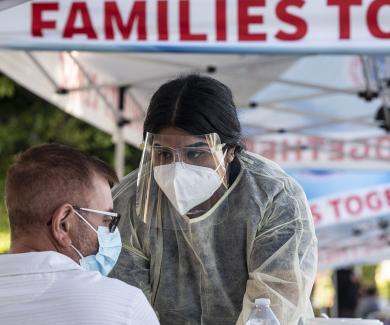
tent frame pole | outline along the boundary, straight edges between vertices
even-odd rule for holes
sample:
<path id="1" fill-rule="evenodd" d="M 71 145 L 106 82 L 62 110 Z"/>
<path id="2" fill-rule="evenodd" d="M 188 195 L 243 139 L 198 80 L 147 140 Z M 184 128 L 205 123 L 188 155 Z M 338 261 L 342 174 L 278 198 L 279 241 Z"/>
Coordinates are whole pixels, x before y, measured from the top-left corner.
<path id="1" fill-rule="evenodd" d="M 117 175 L 120 181 L 124 176 L 125 174 L 125 144 L 122 133 L 122 128 L 121 126 L 117 126 L 116 130 L 115 143 L 115 170 Z"/>
<path id="2" fill-rule="evenodd" d="M 118 120 L 116 124 L 115 145 L 115 168 L 117 175 L 120 180 L 124 177 L 125 173 L 125 166 L 126 146 L 125 141 L 123 135 L 123 126 L 131 122 L 128 120 L 123 118 L 123 113 L 124 108 L 125 104 L 125 98 L 127 91 L 130 86 L 128 85 L 118 87 L 118 115 L 122 117 Z"/>

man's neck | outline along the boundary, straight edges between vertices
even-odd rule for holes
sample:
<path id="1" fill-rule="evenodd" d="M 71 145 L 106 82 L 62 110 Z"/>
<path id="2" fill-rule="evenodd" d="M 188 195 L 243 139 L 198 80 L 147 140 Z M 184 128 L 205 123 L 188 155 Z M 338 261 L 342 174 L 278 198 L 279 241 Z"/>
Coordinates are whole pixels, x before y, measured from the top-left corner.
<path id="1" fill-rule="evenodd" d="M 33 247 L 27 244 L 16 242 L 18 243 L 15 243 L 11 244 L 11 249 L 10 247 L 9 253 L 13 254 L 24 253 L 32 252 L 36 252 L 43 251 L 35 247 Z"/>
<path id="2" fill-rule="evenodd" d="M 12 236 L 13 234 L 11 232 L 11 245 L 9 253 L 12 254 L 16 254 L 34 252 L 39 252 L 52 251 L 57 252 L 69 257 L 77 263 L 81 259 L 72 248 L 66 249 L 62 249 L 58 246 L 53 238 L 50 234 L 41 231 L 34 234 L 29 233 L 23 234 L 18 234 L 18 236 Z"/>
<path id="3" fill-rule="evenodd" d="M 10 254 L 25 253 L 31 252 L 50 251 L 57 251 L 56 247 L 53 244 L 47 237 L 43 235 L 37 235 L 32 238 L 32 235 L 25 236 L 21 236 L 17 238 L 12 238 L 11 241 Z"/>

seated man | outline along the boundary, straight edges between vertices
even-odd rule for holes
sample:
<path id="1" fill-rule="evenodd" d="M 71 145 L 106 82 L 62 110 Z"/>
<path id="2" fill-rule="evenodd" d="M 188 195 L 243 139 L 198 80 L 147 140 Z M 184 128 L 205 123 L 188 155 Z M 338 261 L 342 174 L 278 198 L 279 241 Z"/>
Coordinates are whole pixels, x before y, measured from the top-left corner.
<path id="1" fill-rule="evenodd" d="M 121 241 L 117 225 L 120 216 L 112 211 L 113 205 L 110 188 L 117 179 L 116 175 L 105 163 L 94 157 L 62 145 L 48 144 L 34 147 L 20 155 L 9 169 L 6 181 L 5 196 L 11 230 L 11 247 L 10 254 L 0 255 L 0 323 L 9 325 L 16 324 L 94 324 L 135 324 L 150 325 L 159 324 L 156 316 L 141 290 L 105 276 L 113 268 L 121 249 Z"/>

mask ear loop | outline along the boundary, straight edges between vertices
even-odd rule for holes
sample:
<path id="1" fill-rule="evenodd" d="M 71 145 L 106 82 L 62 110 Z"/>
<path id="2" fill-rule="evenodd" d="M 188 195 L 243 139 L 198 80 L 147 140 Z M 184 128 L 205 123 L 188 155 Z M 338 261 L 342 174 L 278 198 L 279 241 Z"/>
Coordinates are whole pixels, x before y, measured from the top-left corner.
<path id="1" fill-rule="evenodd" d="M 85 218 L 75 210 L 73 211 L 88 225 L 97 235 L 98 233 L 98 232 Z"/>
<path id="2" fill-rule="evenodd" d="M 74 209 L 73 209 L 76 214 L 93 230 L 97 235 L 98 233 L 88 221 L 80 214 Z M 69 246 L 71 247 L 75 250 L 78 255 L 79 255 L 80 259 L 83 259 L 84 257 L 78 249 L 72 244 Z"/>
<path id="3" fill-rule="evenodd" d="M 80 259 L 83 259 L 84 257 L 78 249 L 72 244 L 69 246 L 71 247 L 75 250 L 78 255 L 79 255 Z"/>

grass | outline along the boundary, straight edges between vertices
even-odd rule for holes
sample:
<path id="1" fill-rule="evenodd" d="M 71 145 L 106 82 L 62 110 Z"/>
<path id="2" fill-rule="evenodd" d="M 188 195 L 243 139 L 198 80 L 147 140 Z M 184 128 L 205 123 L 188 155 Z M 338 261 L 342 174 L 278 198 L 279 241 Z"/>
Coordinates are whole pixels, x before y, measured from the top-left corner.
<path id="1" fill-rule="evenodd" d="M 5 253 L 9 250 L 10 241 L 10 237 L 8 221 L 5 209 L 1 201 L 0 206 L 0 254 Z"/>
<path id="2" fill-rule="evenodd" d="M 0 254 L 6 253 L 9 249 L 10 238 L 8 229 L 6 230 L 0 230 Z"/>

